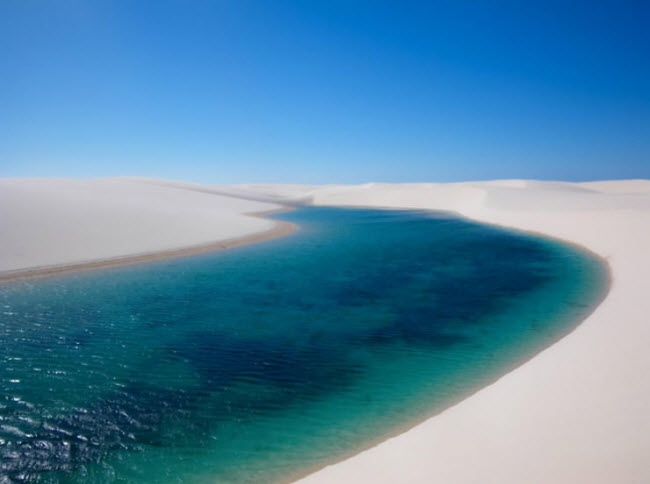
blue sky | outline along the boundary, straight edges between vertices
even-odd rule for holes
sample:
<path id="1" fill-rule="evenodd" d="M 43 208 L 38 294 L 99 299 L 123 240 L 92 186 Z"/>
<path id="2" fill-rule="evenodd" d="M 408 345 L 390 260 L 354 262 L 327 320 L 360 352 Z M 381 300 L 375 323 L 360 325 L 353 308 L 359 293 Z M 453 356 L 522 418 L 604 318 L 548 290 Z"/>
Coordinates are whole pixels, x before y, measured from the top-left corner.
<path id="1" fill-rule="evenodd" d="M 65 1 L 2 0 L 0 10 L 0 176 L 97 176 L 140 175 L 215 183 L 259 182 L 352 183 L 371 181 L 444 181 L 507 178 L 580 180 L 614 178 L 650 178 L 650 10 L 645 2 L 479 2 L 235 1 Z"/>

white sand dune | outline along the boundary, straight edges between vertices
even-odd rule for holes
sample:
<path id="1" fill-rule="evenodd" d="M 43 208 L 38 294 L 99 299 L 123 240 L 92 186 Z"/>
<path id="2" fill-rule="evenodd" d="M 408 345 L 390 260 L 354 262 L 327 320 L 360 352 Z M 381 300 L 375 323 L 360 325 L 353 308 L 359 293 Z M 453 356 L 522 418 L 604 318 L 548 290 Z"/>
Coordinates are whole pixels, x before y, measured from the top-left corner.
<path id="1" fill-rule="evenodd" d="M 263 232 L 274 226 L 271 221 L 243 215 L 278 208 L 276 203 L 373 206 L 449 210 L 477 220 L 541 233 L 583 245 L 609 261 L 614 282 L 606 300 L 574 332 L 507 375 L 453 407 L 398 436 L 305 478 L 301 483 L 419 483 L 464 484 L 607 483 L 650 483 L 650 180 L 596 182 L 579 184 L 517 180 L 445 184 L 368 184 L 357 186 L 244 185 L 228 187 L 142 179 L 108 179 L 102 180 L 0 180 L 0 271 L 68 264 L 185 247 Z"/>
<path id="2" fill-rule="evenodd" d="M 132 256 L 210 243 L 244 237 L 272 229 L 275 222 L 244 214 L 278 209 L 279 205 L 246 200 L 168 186 L 160 186 L 127 179 L 71 180 L 45 179 L 1 179 L 0 184 L 0 225 L 2 232 L 0 239 L 0 273 Z"/>

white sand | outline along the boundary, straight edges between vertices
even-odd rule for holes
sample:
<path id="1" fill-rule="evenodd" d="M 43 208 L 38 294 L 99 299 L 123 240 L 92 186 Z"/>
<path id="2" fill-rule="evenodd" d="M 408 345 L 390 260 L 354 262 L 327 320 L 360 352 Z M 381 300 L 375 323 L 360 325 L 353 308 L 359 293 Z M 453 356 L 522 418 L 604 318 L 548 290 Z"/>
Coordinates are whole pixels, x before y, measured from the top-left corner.
<path id="1" fill-rule="evenodd" d="M 635 180 L 573 184 L 510 180 L 478 183 L 336 186 L 319 188 L 306 187 L 300 195 L 312 197 L 315 204 L 405 207 L 451 210 L 477 220 L 543 233 L 585 246 L 605 258 L 611 266 L 613 285 L 604 302 L 571 334 L 504 377 L 464 401 L 408 431 L 340 463 L 325 468 L 300 481 L 304 484 L 335 483 L 511 484 L 558 483 L 646 484 L 650 482 L 650 181 Z M 281 186 L 272 187 L 275 198 L 282 193 Z M 289 193 L 296 197 L 294 186 Z"/>
<path id="2" fill-rule="evenodd" d="M 270 230 L 275 226 L 273 221 L 244 215 L 276 209 L 278 205 L 245 200 L 170 186 L 160 186 L 127 179 L 71 180 L 45 179 L 0 179 L 0 273 L 118 258 L 199 245 L 243 237 Z"/>
<path id="3" fill-rule="evenodd" d="M 272 209 L 275 205 L 252 200 L 299 203 L 310 200 L 317 204 L 405 207 L 452 210 L 474 219 L 539 232 L 580 244 L 609 260 L 614 282 L 608 297 L 577 330 L 514 371 L 455 406 L 404 433 L 343 462 L 328 467 L 304 479 L 302 483 L 432 483 L 451 484 L 646 483 L 650 482 L 650 221 L 650 181 L 640 180 L 575 184 L 511 180 L 474 183 L 304 187 L 293 185 L 245 185 L 234 187 L 212 187 L 153 180 L 120 179 L 87 181 L 53 180 L 0 180 L 0 271 L 70 263 L 158 251 L 243 236 L 270 229 L 272 222 L 242 215 Z M 245 200 L 219 195 L 225 193 L 249 198 Z"/>

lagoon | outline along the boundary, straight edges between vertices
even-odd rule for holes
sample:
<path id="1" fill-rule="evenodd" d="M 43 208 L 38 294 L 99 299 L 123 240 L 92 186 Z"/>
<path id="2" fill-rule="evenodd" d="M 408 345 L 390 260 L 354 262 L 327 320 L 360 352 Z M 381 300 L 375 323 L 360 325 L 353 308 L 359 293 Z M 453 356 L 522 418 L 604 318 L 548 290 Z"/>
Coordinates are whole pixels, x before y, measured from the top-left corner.
<path id="1" fill-rule="evenodd" d="M 408 427 L 466 397 L 570 332 L 602 298 L 607 287 L 606 266 L 592 254 L 556 241 L 473 222 L 443 213 L 407 210 L 379 210 L 308 207 L 274 217 L 298 224 L 300 230 L 286 237 L 251 246 L 185 258 L 0 285 L 0 475 L 18 482 L 170 482 L 269 483 L 285 480 L 341 458 Z"/>

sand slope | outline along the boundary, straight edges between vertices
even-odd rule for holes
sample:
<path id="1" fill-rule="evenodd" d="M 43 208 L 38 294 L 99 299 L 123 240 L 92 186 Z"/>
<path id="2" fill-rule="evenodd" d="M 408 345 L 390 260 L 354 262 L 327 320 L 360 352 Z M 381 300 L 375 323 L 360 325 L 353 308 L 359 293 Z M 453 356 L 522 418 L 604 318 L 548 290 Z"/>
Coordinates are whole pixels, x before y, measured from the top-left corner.
<path id="1" fill-rule="evenodd" d="M 45 179 L 0 179 L 0 225 L 2 232 L 0 239 L 0 273 L 46 266 L 73 264 L 91 261 L 143 254 L 237 238 L 269 230 L 274 226 L 274 222 L 243 214 L 277 209 L 278 205 L 234 198 L 171 186 L 160 186 L 127 179 L 71 180 Z"/>
<path id="2" fill-rule="evenodd" d="M 315 204 L 405 207 L 451 210 L 474 219 L 551 235 L 586 246 L 609 261 L 614 282 L 607 298 L 576 331 L 492 385 L 407 432 L 343 462 L 328 467 L 300 481 L 304 484 L 335 483 L 430 483 L 453 484 L 646 483 L 650 482 L 650 295 L 650 182 L 643 180 L 600 182 L 578 184 L 510 180 L 477 183 L 334 186 L 318 188 L 306 187 L 300 195 L 311 197 Z M 275 198 L 283 192 L 279 185 L 272 188 Z M 296 197 L 296 188 L 291 186 L 290 195 Z"/>

